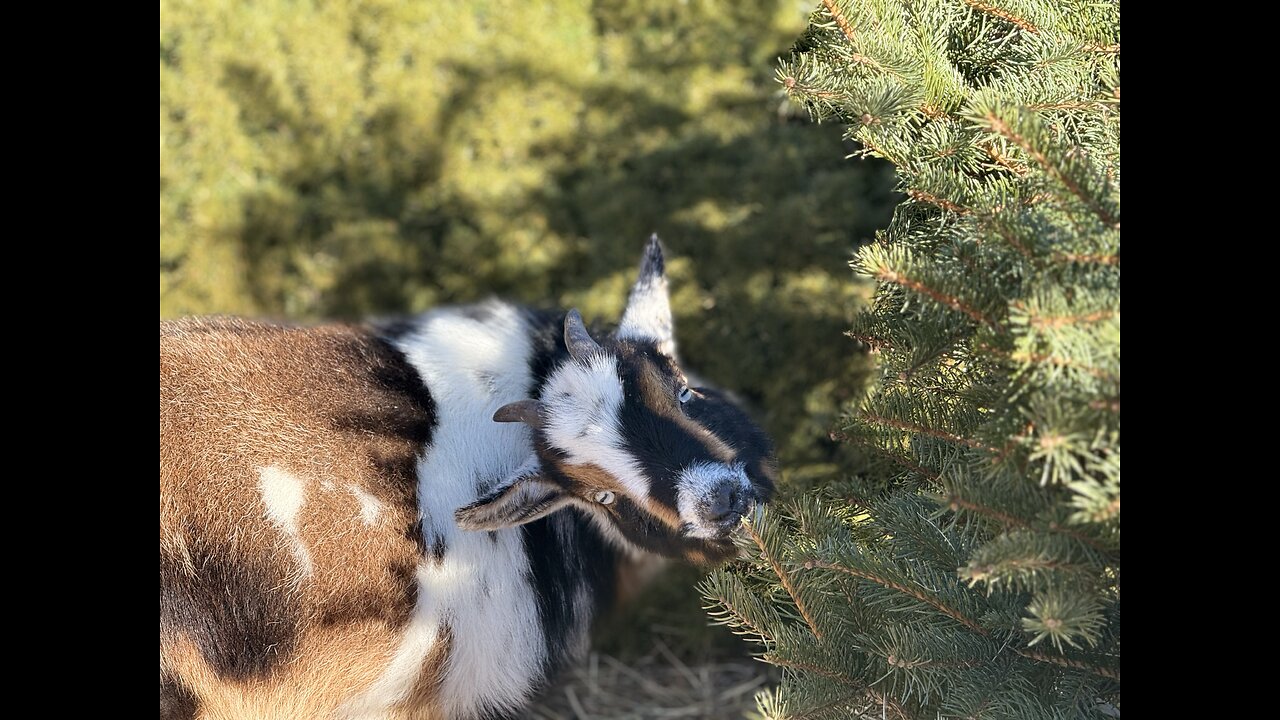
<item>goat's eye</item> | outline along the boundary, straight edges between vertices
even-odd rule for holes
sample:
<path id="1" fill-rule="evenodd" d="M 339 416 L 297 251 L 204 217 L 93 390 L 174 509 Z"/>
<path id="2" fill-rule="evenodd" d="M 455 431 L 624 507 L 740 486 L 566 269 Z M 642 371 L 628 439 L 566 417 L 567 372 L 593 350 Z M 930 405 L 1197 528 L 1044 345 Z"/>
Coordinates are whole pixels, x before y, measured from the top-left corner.
<path id="1" fill-rule="evenodd" d="M 693 392 L 687 385 L 682 385 L 679 391 L 678 396 L 679 402 L 686 403 L 692 398 Z"/>
<path id="2" fill-rule="evenodd" d="M 595 492 L 594 499 L 597 503 L 604 505 L 610 505 L 614 503 L 615 499 L 615 494 L 613 491 L 605 490 Z"/>

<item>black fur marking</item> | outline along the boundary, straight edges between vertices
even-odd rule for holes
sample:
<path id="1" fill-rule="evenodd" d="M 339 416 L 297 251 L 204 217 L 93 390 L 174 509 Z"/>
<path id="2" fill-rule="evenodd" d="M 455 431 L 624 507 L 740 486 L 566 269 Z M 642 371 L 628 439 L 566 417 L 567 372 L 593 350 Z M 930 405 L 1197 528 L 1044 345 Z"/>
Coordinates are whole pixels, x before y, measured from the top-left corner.
<path id="1" fill-rule="evenodd" d="M 385 340 L 392 342 L 397 342 L 416 331 L 421 324 L 414 318 L 395 318 L 376 322 L 373 326 L 376 334 Z"/>
<path id="2" fill-rule="evenodd" d="M 662 247 L 657 233 L 653 233 L 647 242 L 638 275 L 637 285 L 641 284 L 656 277 L 663 276 L 665 269 Z"/>
<path id="3" fill-rule="evenodd" d="M 610 606 L 614 600 L 617 560 L 616 551 L 583 514 L 578 509 L 570 507 L 522 526 L 525 550 L 531 569 L 530 581 L 538 597 L 539 615 L 548 652 L 547 679 L 551 678 L 573 658 L 574 648 L 569 644 L 580 622 L 590 622 L 591 618 L 575 618 L 573 600 L 581 589 L 594 600 L 593 615 Z M 527 310 L 525 318 L 530 328 L 531 355 L 529 369 L 532 380 L 527 397 L 539 398 L 548 378 L 557 365 L 570 360 L 564 341 L 563 329 L 565 313 Z"/>
<path id="4" fill-rule="evenodd" d="M 430 558 L 435 566 L 440 566 L 443 562 L 448 549 L 448 544 L 444 537 L 435 532 L 433 539 L 428 548 Z"/>
<path id="5" fill-rule="evenodd" d="M 698 461 L 717 461 L 702 441 L 672 419 L 655 412 L 643 403 L 644 395 L 640 387 L 639 369 L 630 363 L 624 362 L 619 364 L 626 401 L 620 411 L 621 430 L 628 449 L 639 462 L 649 482 L 651 497 L 674 510 L 677 506 L 676 479 L 684 468 Z M 674 386 L 671 394 L 674 399 L 675 391 Z"/>
<path id="6" fill-rule="evenodd" d="M 765 502 L 771 498 L 774 490 L 773 482 L 763 473 L 762 465 L 772 460 L 774 453 L 772 442 L 762 429 L 753 422 L 748 414 L 731 401 L 725 393 L 709 388 L 696 388 L 701 397 L 693 399 L 685 405 L 685 412 L 738 452 L 737 460 L 744 463 L 750 479 L 760 501 Z"/>
<path id="7" fill-rule="evenodd" d="M 532 380 L 528 393 L 529 398 L 539 398 L 550 374 L 558 365 L 570 359 L 564 342 L 563 329 L 566 312 L 552 312 L 528 309 L 525 312 L 525 319 L 530 329 L 530 339 L 531 350 L 529 370 Z"/>
<path id="8" fill-rule="evenodd" d="M 424 531 L 424 522 L 420 518 L 418 521 L 410 525 L 406 529 L 405 536 L 414 543 L 415 547 L 418 549 L 419 555 L 425 555 L 428 548 Z"/>
<path id="9" fill-rule="evenodd" d="M 287 584 L 281 582 L 274 571 L 256 566 L 245 557 L 230 561 L 235 555 L 231 547 L 211 548 L 193 542 L 189 548 L 192 564 L 198 570 L 195 576 L 187 574 L 182 563 L 162 552 L 160 556 L 160 636 L 171 640 L 184 636 L 193 642 L 213 669 L 224 677 L 241 680 L 264 677 L 287 657 L 296 639 L 298 608 Z"/>
<path id="10" fill-rule="evenodd" d="M 548 651 L 547 680 L 575 656 L 571 641 L 583 622 L 589 623 L 592 618 L 579 618 L 574 615 L 574 598 L 583 590 L 594 602 L 591 612 L 595 615 L 613 604 L 617 561 L 616 552 L 578 509 L 570 507 L 522 526 L 525 550 L 531 569 L 531 583 L 537 595 L 541 624 Z"/>
<path id="11" fill-rule="evenodd" d="M 352 427 L 367 432 L 389 435 L 409 440 L 418 446 L 418 454 L 429 443 L 438 420 L 436 405 L 427 386 L 415 368 L 399 349 L 386 340 L 375 338 L 367 350 L 365 367 L 369 367 L 373 378 L 388 394 L 404 400 L 404 404 L 386 405 L 375 408 L 364 418 L 366 425 Z M 410 474 L 416 478 L 416 456 Z"/>
<path id="12" fill-rule="evenodd" d="M 194 719 L 199 708 L 199 701 L 189 688 L 178 679 L 162 672 L 160 680 L 160 720 L 189 720 Z"/>

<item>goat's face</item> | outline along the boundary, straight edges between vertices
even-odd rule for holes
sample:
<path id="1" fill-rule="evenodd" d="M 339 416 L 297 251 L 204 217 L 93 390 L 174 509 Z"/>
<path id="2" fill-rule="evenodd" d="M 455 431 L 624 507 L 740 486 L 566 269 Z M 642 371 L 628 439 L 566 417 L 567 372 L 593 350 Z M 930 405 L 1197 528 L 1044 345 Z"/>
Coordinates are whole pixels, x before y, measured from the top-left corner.
<path id="1" fill-rule="evenodd" d="M 571 311 L 565 321 L 565 343 L 571 358 L 550 373 L 540 397 L 500 408 L 494 420 L 526 422 L 533 428 L 537 458 L 491 494 L 458 512 L 458 522 L 466 529 L 494 529 L 526 523 L 572 503 L 584 510 L 621 546 L 706 563 L 721 561 L 735 554 L 732 536 L 750 507 L 771 497 L 776 470 L 770 440 L 731 399 L 718 391 L 694 386 L 675 360 L 671 318 L 660 245 L 652 238 L 618 332 L 598 343 L 588 334 L 577 311 Z"/>

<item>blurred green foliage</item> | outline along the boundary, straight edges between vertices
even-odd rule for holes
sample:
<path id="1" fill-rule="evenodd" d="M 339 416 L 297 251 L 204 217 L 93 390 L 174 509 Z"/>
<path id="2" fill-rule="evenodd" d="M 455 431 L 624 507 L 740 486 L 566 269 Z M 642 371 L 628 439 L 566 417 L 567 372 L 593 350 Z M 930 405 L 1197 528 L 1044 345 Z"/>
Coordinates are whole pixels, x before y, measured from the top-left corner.
<path id="1" fill-rule="evenodd" d="M 776 60 L 804 27 L 808 3 L 777 0 L 567 0 L 533 3 L 511 0 L 450 3 L 162 0 L 160 8 L 160 314 L 239 313 L 309 320 L 405 312 L 497 294 L 529 303 L 579 306 L 588 318 L 617 319 L 645 236 L 657 230 L 668 247 L 681 352 L 690 367 L 747 398 L 775 434 L 788 479 L 827 476 L 842 450 L 825 438 L 838 407 L 859 391 L 867 368 L 843 333 L 868 289 L 853 282 L 847 264 L 852 248 L 887 223 L 892 179 L 887 167 L 842 160 L 841 127 L 812 125 L 783 102 L 771 74 Z"/>
<path id="2" fill-rule="evenodd" d="M 667 246 L 681 354 L 689 368 L 745 397 L 777 439 L 786 483 L 796 489 L 850 467 L 849 449 L 826 438 L 839 409 L 861 391 L 868 368 L 853 342 L 842 336 L 871 288 L 854 282 L 848 263 L 853 248 L 886 224 L 894 201 L 889 166 L 843 160 L 842 127 L 812 125 L 782 99 L 772 75 L 775 62 L 804 28 L 810 3 L 781 0 L 578 0 L 447 3 L 160 0 L 160 317 L 200 313 L 236 313 L 308 320 L 402 313 L 496 294 L 536 305 L 578 306 L 589 319 L 617 319 L 645 237 L 657 230 Z M 685 590 L 690 623 L 705 624 L 694 596 Z"/>

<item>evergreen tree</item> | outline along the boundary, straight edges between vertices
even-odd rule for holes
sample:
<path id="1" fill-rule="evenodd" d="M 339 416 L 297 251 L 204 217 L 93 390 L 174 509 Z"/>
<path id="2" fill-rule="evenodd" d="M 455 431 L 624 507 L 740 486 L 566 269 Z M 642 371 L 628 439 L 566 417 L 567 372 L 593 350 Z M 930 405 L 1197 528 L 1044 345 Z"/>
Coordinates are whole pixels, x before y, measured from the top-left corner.
<path id="1" fill-rule="evenodd" d="M 710 577 L 702 587 L 713 616 L 763 645 L 762 659 L 784 669 L 783 685 L 759 699 L 766 717 L 930 717 L 1034 718 L 1118 715 L 1120 703 L 1120 417 L 1119 2 L 1075 0 L 822 0 L 808 30 L 777 70 L 780 83 L 818 119 L 845 122 L 864 154 L 891 160 L 906 198 L 885 231 L 856 254 L 855 270 L 879 282 L 874 301 L 850 333 L 879 357 L 880 382 L 833 433 L 879 458 L 858 476 L 758 513 L 745 533 L 751 560 Z"/>

